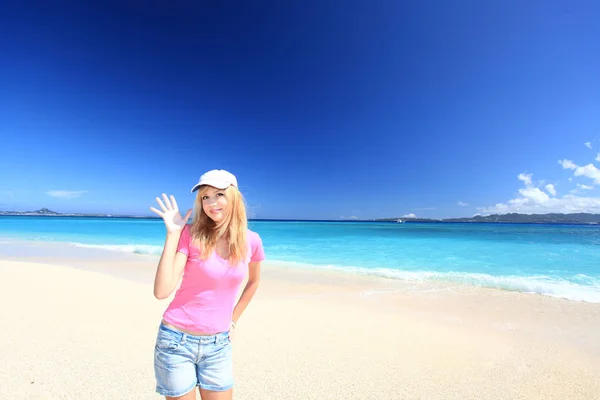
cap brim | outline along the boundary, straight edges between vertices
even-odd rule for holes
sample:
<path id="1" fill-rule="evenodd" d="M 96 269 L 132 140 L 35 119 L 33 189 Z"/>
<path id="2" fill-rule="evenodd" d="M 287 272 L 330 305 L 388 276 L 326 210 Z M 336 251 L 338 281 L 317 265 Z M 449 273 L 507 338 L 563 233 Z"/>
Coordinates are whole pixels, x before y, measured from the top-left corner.
<path id="1" fill-rule="evenodd" d="M 218 189 L 224 189 L 228 188 L 231 184 L 226 182 L 220 181 L 210 180 L 206 180 L 208 181 L 204 181 L 197 184 L 191 189 L 191 193 L 193 193 L 199 189 L 200 187 L 205 185 L 212 186 Z"/>

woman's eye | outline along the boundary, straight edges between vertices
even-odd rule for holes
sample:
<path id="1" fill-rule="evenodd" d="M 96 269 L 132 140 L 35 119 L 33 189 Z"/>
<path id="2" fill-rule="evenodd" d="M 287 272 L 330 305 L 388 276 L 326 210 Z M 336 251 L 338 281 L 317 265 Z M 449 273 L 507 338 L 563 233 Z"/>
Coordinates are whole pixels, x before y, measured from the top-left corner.
<path id="1" fill-rule="evenodd" d="M 222 196 L 225 194 L 221 193 L 217 193 L 217 196 Z"/>
<path id="2" fill-rule="evenodd" d="M 204 196 L 203 195 L 202 200 L 207 200 L 208 198 L 208 196 Z"/>

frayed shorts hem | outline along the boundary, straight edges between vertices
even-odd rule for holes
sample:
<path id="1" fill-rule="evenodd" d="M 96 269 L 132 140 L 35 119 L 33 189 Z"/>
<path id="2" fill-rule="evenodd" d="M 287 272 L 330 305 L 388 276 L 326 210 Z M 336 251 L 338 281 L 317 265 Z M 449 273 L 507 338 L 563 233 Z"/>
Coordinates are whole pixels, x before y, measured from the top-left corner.
<path id="1" fill-rule="evenodd" d="M 222 392 L 232 389 L 235 385 L 230 385 L 222 387 L 220 386 L 205 385 L 197 384 L 182 392 L 175 392 L 161 389 L 157 387 L 156 390 L 157 393 L 163 396 L 174 397 L 179 397 L 184 395 L 188 393 L 198 387 L 204 390 Z"/>
<path id="2" fill-rule="evenodd" d="M 212 391 L 216 391 L 221 392 L 226 391 L 232 389 L 234 385 L 221 386 L 217 386 L 207 385 L 198 384 L 199 387 L 204 390 Z"/>

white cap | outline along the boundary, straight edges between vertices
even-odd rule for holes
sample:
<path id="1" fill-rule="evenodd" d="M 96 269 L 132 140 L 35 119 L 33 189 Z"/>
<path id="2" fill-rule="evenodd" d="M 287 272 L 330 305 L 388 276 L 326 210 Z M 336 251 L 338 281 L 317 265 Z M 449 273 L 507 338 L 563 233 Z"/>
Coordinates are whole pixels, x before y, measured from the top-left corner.
<path id="1" fill-rule="evenodd" d="M 231 185 L 237 187 L 237 180 L 235 176 L 229 172 L 224 170 L 212 170 L 207 172 L 201 176 L 199 181 L 191 190 L 192 193 L 199 189 L 203 185 L 207 185 L 212 186 L 219 189 L 225 189 Z"/>

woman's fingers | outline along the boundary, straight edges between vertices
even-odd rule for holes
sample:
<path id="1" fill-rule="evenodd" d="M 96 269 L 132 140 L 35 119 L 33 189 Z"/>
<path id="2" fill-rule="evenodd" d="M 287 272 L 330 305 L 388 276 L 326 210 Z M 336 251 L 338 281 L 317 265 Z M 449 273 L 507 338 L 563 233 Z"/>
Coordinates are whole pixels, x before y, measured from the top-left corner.
<path id="1" fill-rule="evenodd" d="M 173 195 L 171 195 L 170 198 L 173 209 L 177 211 L 178 210 L 178 206 L 176 201 Z"/>
<path id="2" fill-rule="evenodd" d="M 153 207 L 150 207 L 151 212 L 152 211 L 158 215 L 162 218 L 164 214 L 160 211 L 157 209 Z"/>
<path id="3" fill-rule="evenodd" d="M 161 208 L 164 213 L 165 211 L 166 213 L 167 209 L 159 197 L 156 197 L 157 202 Z"/>
<path id="4" fill-rule="evenodd" d="M 162 195 L 162 201 L 160 197 L 156 197 L 156 200 L 162 211 L 150 206 L 150 209 L 164 219 L 165 214 L 169 212 L 169 211 L 173 211 L 178 212 L 178 206 L 174 196 L 171 195 L 170 198 L 164 193 Z"/>
<path id="5" fill-rule="evenodd" d="M 173 207 L 169 199 L 165 193 L 163 193 L 162 195 L 165 204 L 168 209 L 173 209 Z"/>

